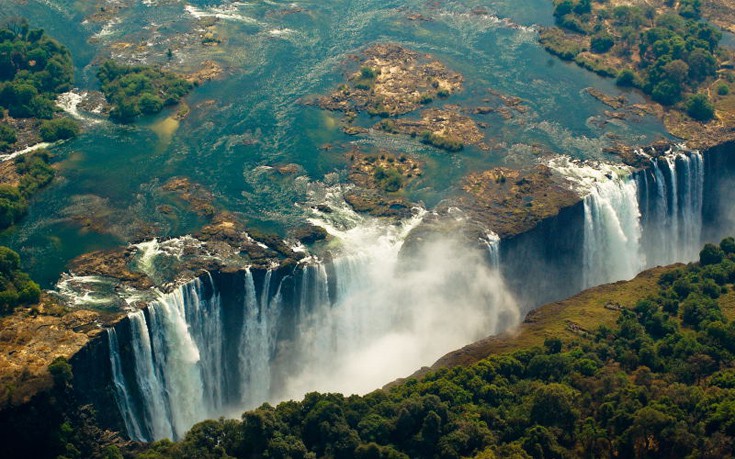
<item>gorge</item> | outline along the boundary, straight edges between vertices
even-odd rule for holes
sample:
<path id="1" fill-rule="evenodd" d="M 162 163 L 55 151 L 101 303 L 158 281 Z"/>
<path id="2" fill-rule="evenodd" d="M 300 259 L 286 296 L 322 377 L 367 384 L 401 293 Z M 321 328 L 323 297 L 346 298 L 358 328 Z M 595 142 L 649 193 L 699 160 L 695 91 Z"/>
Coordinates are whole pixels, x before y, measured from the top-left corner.
<path id="1" fill-rule="evenodd" d="M 418 209 L 414 217 L 395 226 L 357 214 L 333 200 L 330 213 L 316 211 L 312 223 L 323 226 L 341 245 L 331 259 L 306 258 L 296 268 L 250 269 L 208 273 L 174 288 L 108 331 L 106 345 L 77 359 L 96 359 L 96 370 L 105 374 L 81 383 L 79 391 L 97 403 L 116 403 L 118 414 L 109 417 L 112 426 L 123 427 L 133 440 L 148 441 L 163 438 L 180 438 L 194 423 L 207 418 L 231 416 L 264 403 L 299 398 L 311 390 L 365 393 L 434 361 L 448 350 L 513 327 L 526 312 L 541 304 L 570 296 L 585 288 L 632 277 L 647 267 L 695 260 L 703 240 L 716 240 L 730 229 L 727 185 L 733 172 L 732 145 L 725 145 L 702 153 L 675 148 L 650 161 L 649 167 L 631 173 L 624 167 L 559 161 L 554 167 L 572 179 L 585 198 L 530 231 L 502 241 L 489 236 L 474 245 L 443 235 L 428 237 L 401 255 L 401 248 L 426 215 Z M 147 261 L 155 269 L 155 256 Z M 107 391 L 95 386 L 103 382 Z"/>
<path id="2" fill-rule="evenodd" d="M 6 0 L 0 15 L 0 208 L 14 211 L 0 241 L 0 457 L 115 458 L 243 457 L 363 459 L 539 457 L 650 457 L 664 451 L 714 459 L 734 453 L 735 381 L 735 239 L 735 190 L 735 53 L 729 0 L 632 0 L 627 2 L 468 0 L 349 0 L 278 2 L 215 0 Z M 47 50 L 63 53 L 63 84 L 37 98 L 32 90 L 59 70 Z M 39 131 L 70 131 L 40 145 Z"/>

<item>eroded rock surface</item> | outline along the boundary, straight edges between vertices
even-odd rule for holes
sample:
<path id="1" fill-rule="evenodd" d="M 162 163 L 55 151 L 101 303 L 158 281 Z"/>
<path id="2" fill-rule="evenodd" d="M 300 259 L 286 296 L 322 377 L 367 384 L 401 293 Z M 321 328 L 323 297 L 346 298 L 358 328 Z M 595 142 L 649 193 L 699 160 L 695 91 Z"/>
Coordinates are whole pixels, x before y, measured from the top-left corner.
<path id="1" fill-rule="evenodd" d="M 387 132 L 407 135 L 420 138 L 423 142 L 447 151 L 459 151 L 466 145 L 475 145 L 485 150 L 490 149 L 484 142 L 484 137 L 477 123 L 472 119 L 460 112 L 458 106 L 446 106 L 441 109 L 434 108 L 421 111 L 421 120 L 414 120 L 405 118 L 384 120 L 377 124 L 376 128 Z"/>
<path id="2" fill-rule="evenodd" d="M 411 112 L 439 97 L 446 97 L 461 90 L 463 86 L 463 77 L 429 55 L 419 53 L 396 44 L 379 44 L 365 50 L 361 55 L 356 57 L 359 63 L 359 70 L 349 75 L 347 82 L 331 94 L 319 99 L 318 104 L 325 109 L 347 113 L 362 112 L 383 116 L 396 116 Z"/>
<path id="3" fill-rule="evenodd" d="M 495 232 L 502 237 L 516 235 L 533 227 L 541 220 L 555 215 L 563 208 L 574 204 L 580 201 L 580 196 L 572 190 L 570 184 L 564 179 L 554 174 L 548 166 L 538 165 L 529 169 L 517 170 L 500 167 L 470 174 L 466 177 L 462 186 L 465 194 L 458 198 L 457 204 L 469 214 L 472 218 L 486 228 Z"/>

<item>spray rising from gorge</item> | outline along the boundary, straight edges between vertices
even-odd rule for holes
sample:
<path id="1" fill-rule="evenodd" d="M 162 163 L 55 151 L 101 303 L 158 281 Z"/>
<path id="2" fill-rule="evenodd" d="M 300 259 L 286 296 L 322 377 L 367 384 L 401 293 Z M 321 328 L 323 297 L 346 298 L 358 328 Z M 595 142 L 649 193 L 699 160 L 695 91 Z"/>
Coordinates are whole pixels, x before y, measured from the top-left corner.
<path id="1" fill-rule="evenodd" d="M 192 280 L 151 302 L 148 308 L 130 313 L 128 334 L 123 341 L 112 329 L 109 336 L 110 358 L 116 401 L 129 436 L 139 440 L 181 437 L 194 423 L 207 418 L 238 415 L 242 410 L 270 402 L 298 398 L 313 390 L 363 394 L 432 362 L 449 350 L 514 326 L 528 305 L 517 303 L 516 292 L 503 281 L 508 260 L 501 259 L 502 240 L 488 230 L 474 247 L 458 237 L 424 233 L 407 248 L 404 244 L 428 213 L 417 209 L 413 217 L 396 224 L 355 213 L 341 198 L 341 190 L 327 190 L 319 199 L 328 201 L 330 211 L 312 210 L 310 222 L 325 229 L 331 236 L 322 256 L 307 256 L 294 270 L 245 268 L 230 274 L 214 273 Z M 586 287 L 633 277 L 647 266 L 694 259 L 702 238 L 703 157 L 698 152 L 678 151 L 651 161 L 651 168 L 633 173 L 627 167 L 557 160 L 551 167 L 574 182 L 584 196 L 581 249 L 577 284 Z M 172 254 L 173 242 L 139 244 L 139 267 L 155 278 L 159 254 Z M 531 289 L 534 279 L 521 280 Z M 669 250 L 674 239 L 678 251 Z"/>
<path id="2" fill-rule="evenodd" d="M 192 424 L 206 418 L 237 414 L 267 401 L 273 402 L 300 397 L 311 390 L 365 393 L 434 361 L 447 351 L 517 324 L 520 311 L 497 271 L 488 260 L 487 252 L 446 237 L 429 238 L 405 256 L 398 257 L 409 233 L 422 221 L 424 211 L 397 226 L 360 216 L 343 204 L 329 213 L 316 213 L 311 221 L 327 229 L 339 254 L 328 260 L 310 256 L 290 274 L 277 270 L 257 271 L 246 269 L 227 277 L 210 275 L 192 281 L 151 303 L 147 309 L 130 313 L 130 351 L 120 349 L 119 340 L 111 334 L 109 340 L 116 399 L 129 435 L 140 440 L 181 437 Z M 145 252 L 145 263 L 150 266 L 150 252 Z"/>

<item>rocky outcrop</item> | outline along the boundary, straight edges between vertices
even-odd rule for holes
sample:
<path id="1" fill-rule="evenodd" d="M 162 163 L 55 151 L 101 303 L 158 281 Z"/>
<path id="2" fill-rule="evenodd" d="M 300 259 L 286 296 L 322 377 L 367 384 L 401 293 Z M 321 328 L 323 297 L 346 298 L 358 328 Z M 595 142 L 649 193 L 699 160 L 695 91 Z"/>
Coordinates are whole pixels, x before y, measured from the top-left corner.
<path id="1" fill-rule="evenodd" d="M 347 113 L 366 112 L 372 115 L 391 116 L 406 114 L 439 97 L 446 97 L 461 90 L 464 78 L 459 74 L 446 68 L 443 64 L 430 56 L 413 51 L 396 44 L 377 44 L 364 51 L 353 59 L 359 63 L 359 69 L 348 76 L 348 81 L 333 93 L 318 100 L 318 105 L 325 109 Z"/>
<path id="2" fill-rule="evenodd" d="M 465 179 L 462 188 L 465 193 L 457 199 L 457 205 L 467 211 L 473 219 L 503 238 L 517 235 L 529 230 L 543 220 L 558 214 L 562 208 L 569 207 L 580 201 L 580 196 L 572 190 L 570 184 L 564 179 L 553 173 L 550 168 L 544 165 L 538 165 L 530 169 L 520 170 L 499 167 L 487 171 L 469 174 Z"/>
<path id="3" fill-rule="evenodd" d="M 193 182 L 187 177 L 175 177 L 168 180 L 161 188 L 163 191 L 173 193 L 175 196 L 189 204 L 191 210 L 203 217 L 211 217 L 215 214 L 216 210 L 213 204 L 214 198 L 211 192 L 200 184 Z"/>
<path id="4" fill-rule="evenodd" d="M 375 125 L 375 129 L 379 129 L 389 133 L 408 135 L 419 138 L 424 143 L 450 151 L 459 151 L 466 145 L 475 145 L 484 150 L 488 150 L 489 146 L 484 143 L 484 137 L 478 125 L 474 120 L 460 112 L 460 106 L 448 105 L 441 109 L 434 108 L 421 111 L 421 119 L 417 120 L 404 118 L 394 120 L 390 119 L 384 120 Z"/>
<path id="5" fill-rule="evenodd" d="M 97 337 L 103 330 L 102 325 L 113 322 L 116 315 L 106 315 L 95 311 L 83 310 L 70 311 L 51 297 L 44 295 L 40 303 L 29 308 L 19 308 L 12 314 L 0 319 L 0 410 L 27 403 L 38 393 L 53 388 L 53 380 L 47 367 L 58 357 L 69 359 L 75 355 L 93 338 Z"/>

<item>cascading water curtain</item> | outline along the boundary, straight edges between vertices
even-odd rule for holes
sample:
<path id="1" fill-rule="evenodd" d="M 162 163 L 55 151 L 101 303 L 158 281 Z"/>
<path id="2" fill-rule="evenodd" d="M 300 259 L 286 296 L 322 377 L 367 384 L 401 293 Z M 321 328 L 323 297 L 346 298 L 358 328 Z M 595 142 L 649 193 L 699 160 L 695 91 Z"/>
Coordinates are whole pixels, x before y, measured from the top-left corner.
<path id="1" fill-rule="evenodd" d="M 648 266 L 665 265 L 677 262 L 696 261 L 702 242 L 702 218 L 704 175 L 704 160 L 699 152 L 683 152 L 676 155 L 652 160 L 651 173 L 642 175 L 639 181 L 641 185 L 641 199 L 645 201 L 645 218 L 643 244 Z"/>
<path id="2" fill-rule="evenodd" d="M 636 184 L 634 180 L 616 178 L 595 183 L 590 192 L 584 199 L 584 259 L 583 284 L 585 288 L 613 281 L 632 278 L 645 266 L 645 260 L 640 248 L 640 241 L 642 234 Z"/>
<path id="3" fill-rule="evenodd" d="M 211 276 L 194 280 L 151 303 L 146 311 L 139 310 L 129 314 L 131 336 L 132 368 L 125 370 L 115 329 L 108 330 L 115 397 L 129 436 L 136 440 L 147 441 L 165 438 L 180 439 L 192 425 L 204 419 L 233 414 L 244 409 L 251 408 L 269 399 L 270 391 L 270 361 L 274 352 L 280 301 L 280 285 L 274 296 L 270 295 L 271 270 L 267 272 L 262 292 L 258 296 L 251 271 L 245 270 L 243 287 L 244 301 L 243 312 L 232 315 L 243 328 L 231 333 L 235 337 L 228 337 L 231 318 L 225 319 L 220 295 Z M 228 358 L 227 345 L 234 340 L 238 350 L 236 359 Z"/>

